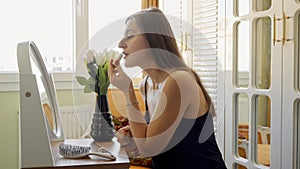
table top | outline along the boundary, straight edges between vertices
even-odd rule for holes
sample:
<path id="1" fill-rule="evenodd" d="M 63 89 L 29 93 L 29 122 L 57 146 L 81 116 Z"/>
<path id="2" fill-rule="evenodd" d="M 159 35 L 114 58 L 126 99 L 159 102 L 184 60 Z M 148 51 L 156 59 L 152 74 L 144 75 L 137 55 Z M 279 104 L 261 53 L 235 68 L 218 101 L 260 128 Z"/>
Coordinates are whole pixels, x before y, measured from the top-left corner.
<path id="1" fill-rule="evenodd" d="M 108 159 L 97 156 L 91 155 L 85 158 L 79 159 L 69 159 L 65 158 L 59 154 L 59 146 L 62 142 L 63 141 L 52 142 L 51 145 L 54 163 L 54 167 L 40 167 L 40 169 L 61 168 L 91 169 L 95 168 L 100 169 L 128 169 L 130 165 L 130 163 L 127 155 L 124 149 L 120 147 L 120 144 L 116 141 L 116 137 L 110 142 L 95 142 L 91 139 L 90 138 L 84 139 L 73 139 L 65 140 L 64 143 L 85 146 L 90 146 L 92 150 L 97 151 L 98 148 L 102 147 L 107 150 L 111 152 L 117 159 L 114 161 L 108 160 Z"/>

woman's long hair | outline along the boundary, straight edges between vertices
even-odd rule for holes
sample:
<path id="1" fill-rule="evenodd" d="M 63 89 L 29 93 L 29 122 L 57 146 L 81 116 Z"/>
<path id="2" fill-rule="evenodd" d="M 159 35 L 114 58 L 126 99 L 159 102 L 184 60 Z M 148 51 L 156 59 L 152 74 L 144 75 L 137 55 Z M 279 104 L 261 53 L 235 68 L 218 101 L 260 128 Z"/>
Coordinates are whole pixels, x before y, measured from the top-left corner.
<path id="1" fill-rule="evenodd" d="M 212 107 L 212 102 L 210 97 L 208 93 L 202 83 L 197 73 L 192 69 L 187 66 L 182 57 L 179 51 L 174 34 L 167 18 L 160 9 L 156 8 L 147 8 L 132 15 L 127 18 L 126 22 L 131 19 L 137 21 L 135 22 L 141 30 L 143 35 L 148 43 L 151 49 L 153 57 L 154 57 L 154 61 L 158 66 L 163 69 L 174 68 L 180 68 L 189 70 L 194 75 L 195 79 L 202 90 L 207 101 L 209 106 Z M 214 116 L 214 111 L 212 111 L 212 112 Z"/>

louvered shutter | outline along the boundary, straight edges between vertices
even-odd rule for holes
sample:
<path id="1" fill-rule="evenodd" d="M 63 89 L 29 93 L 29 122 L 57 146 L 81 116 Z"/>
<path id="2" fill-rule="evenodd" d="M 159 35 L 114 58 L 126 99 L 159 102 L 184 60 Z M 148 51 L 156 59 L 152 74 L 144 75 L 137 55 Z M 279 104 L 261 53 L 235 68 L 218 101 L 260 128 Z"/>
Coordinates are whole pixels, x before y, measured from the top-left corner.
<path id="1" fill-rule="evenodd" d="M 217 91 L 218 83 L 218 0 L 193 0 L 193 24 L 195 31 L 193 31 L 193 68 L 199 75 L 201 79 L 203 84 L 206 88 L 212 99 L 216 108 L 218 104 L 217 99 L 218 95 Z"/>
<path id="2" fill-rule="evenodd" d="M 192 20 L 193 26 L 192 39 L 192 43 L 189 42 L 188 48 L 192 48 L 189 45 L 193 43 L 192 49 L 193 57 L 191 58 L 192 62 L 188 61 L 190 60 L 191 53 L 183 50 L 183 58 L 184 56 L 188 63 L 186 63 L 190 66 L 198 73 L 202 81 L 216 106 L 218 105 L 217 99 L 218 75 L 217 73 L 218 63 L 218 0 L 193 0 L 192 3 L 193 8 L 192 11 Z M 190 37 L 185 35 L 187 32 L 185 25 L 189 19 L 187 15 L 187 1 L 177 0 L 164 0 L 159 2 L 161 2 L 160 7 L 166 15 L 177 17 L 175 18 L 169 19 L 171 25 L 178 43 L 180 49 L 185 48 L 181 45 L 184 45 Z"/>
<path id="3" fill-rule="evenodd" d="M 160 9 L 164 12 L 167 17 L 169 22 L 171 26 L 175 37 L 179 48 L 182 49 L 183 41 L 184 27 L 185 21 L 183 21 L 187 19 L 187 14 L 186 1 L 180 0 L 161 0 L 159 5 Z"/>
<path id="4" fill-rule="evenodd" d="M 164 12 L 165 14 L 177 17 L 178 19 L 174 21 L 170 20 L 171 25 L 183 56 L 189 66 L 191 67 L 197 72 L 201 79 L 203 84 L 207 90 L 213 101 L 218 115 L 214 119 L 215 130 L 217 141 L 223 154 L 224 148 L 224 105 L 224 75 L 217 72 L 223 72 L 218 56 L 221 56 L 218 52 L 219 49 L 218 44 L 218 38 L 225 35 L 219 35 L 218 14 L 218 0 L 160 0 L 160 7 Z M 223 41 L 219 42 L 223 44 Z M 221 63 L 224 63 L 223 59 Z M 189 24 L 192 23 L 192 26 Z"/>

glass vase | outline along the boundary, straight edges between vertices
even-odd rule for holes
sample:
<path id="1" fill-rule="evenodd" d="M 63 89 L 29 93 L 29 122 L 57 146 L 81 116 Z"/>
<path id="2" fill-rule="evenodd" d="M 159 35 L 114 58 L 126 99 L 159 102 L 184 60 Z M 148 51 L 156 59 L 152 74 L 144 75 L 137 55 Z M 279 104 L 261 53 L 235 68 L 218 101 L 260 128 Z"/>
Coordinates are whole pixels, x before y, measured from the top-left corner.
<path id="1" fill-rule="evenodd" d="M 112 141 L 112 139 L 114 136 L 114 125 L 112 119 L 112 115 L 110 111 L 109 112 L 109 107 L 107 97 L 107 95 L 97 95 L 96 98 L 95 111 L 93 115 L 91 127 L 91 131 L 90 135 L 95 142 L 107 142 Z"/>

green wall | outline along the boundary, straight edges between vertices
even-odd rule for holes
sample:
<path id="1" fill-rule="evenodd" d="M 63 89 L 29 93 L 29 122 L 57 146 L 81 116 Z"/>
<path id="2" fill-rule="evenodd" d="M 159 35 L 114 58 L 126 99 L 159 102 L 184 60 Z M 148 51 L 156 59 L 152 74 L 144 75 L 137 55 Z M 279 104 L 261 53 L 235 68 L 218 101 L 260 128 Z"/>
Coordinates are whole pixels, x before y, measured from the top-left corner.
<path id="1" fill-rule="evenodd" d="M 1 109 L 0 114 L 0 125 L 1 123 L 0 132 L 1 137 L 0 142 L 0 151 L 1 149 L 0 158 L 0 169 L 19 169 L 19 144 L 18 139 L 19 141 L 18 125 L 19 127 L 18 120 L 18 112 L 20 103 L 19 98 L 19 92 L 0 92 L 0 101 L 1 99 L 0 105 Z M 57 93 L 57 98 L 60 106 L 72 105 L 73 101 L 72 97 L 73 95 L 72 90 L 58 90 Z M 83 103 L 84 101 L 89 99 L 82 99 Z"/>
<path id="2" fill-rule="evenodd" d="M 1 123 L 0 132 L 1 138 L 0 151 L 1 149 L 0 158 L 0 168 L 3 169 L 16 169 L 19 167 L 18 162 L 19 158 L 18 157 L 18 144 L 19 146 L 18 139 L 18 120 L 19 98 L 19 92 L 1 92 L 0 95 L 0 101 L 1 99 L 0 105 L 1 109 L 0 114 L 0 125 Z"/>

